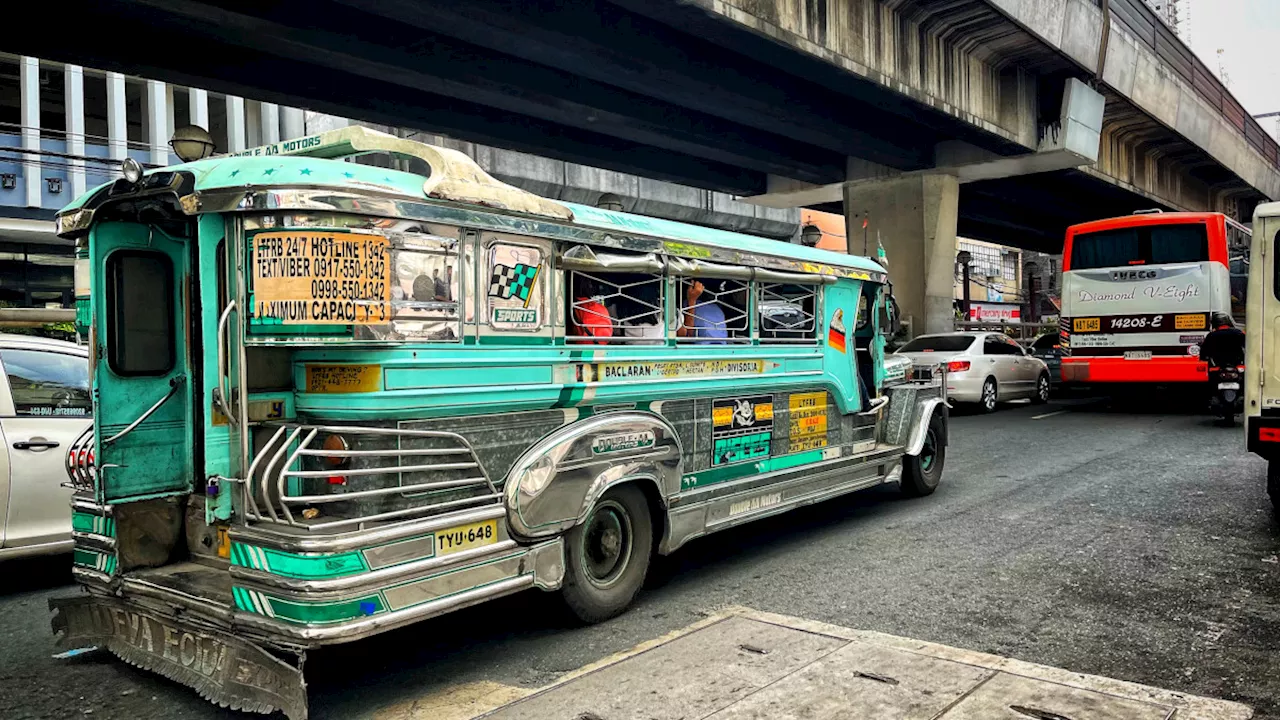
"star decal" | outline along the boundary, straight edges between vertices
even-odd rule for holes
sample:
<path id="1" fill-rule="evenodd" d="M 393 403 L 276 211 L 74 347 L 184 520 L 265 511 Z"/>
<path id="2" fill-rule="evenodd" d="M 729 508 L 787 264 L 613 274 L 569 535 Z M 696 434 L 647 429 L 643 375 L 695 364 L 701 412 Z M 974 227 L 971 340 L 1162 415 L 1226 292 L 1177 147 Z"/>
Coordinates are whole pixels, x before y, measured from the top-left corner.
<path id="1" fill-rule="evenodd" d="M 269 176 L 273 174 L 274 174 L 275 170 L 274 168 L 269 168 L 265 170 L 263 174 Z"/>
<path id="2" fill-rule="evenodd" d="M 238 175 L 240 171 L 238 168 L 230 173 L 230 177 L 234 177 Z"/>
<path id="3" fill-rule="evenodd" d="M 312 170 L 308 168 L 304 168 L 300 170 L 300 174 L 302 175 L 306 175 L 308 176 L 312 174 Z"/>
<path id="4" fill-rule="evenodd" d="M 344 176 L 349 179 L 354 178 L 354 174 L 348 171 L 343 173 Z"/>

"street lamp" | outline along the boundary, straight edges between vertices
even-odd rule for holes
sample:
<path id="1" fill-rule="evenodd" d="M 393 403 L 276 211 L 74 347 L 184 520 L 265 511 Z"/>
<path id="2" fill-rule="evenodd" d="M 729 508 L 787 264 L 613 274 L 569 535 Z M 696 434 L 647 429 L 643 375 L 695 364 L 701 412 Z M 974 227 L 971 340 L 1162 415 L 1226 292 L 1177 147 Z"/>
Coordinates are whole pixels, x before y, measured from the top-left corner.
<path id="1" fill-rule="evenodd" d="M 807 224 L 801 229 L 800 238 L 801 244 L 808 247 L 816 247 L 820 241 L 822 236 L 822 231 L 818 226 L 811 224 Z"/>
<path id="2" fill-rule="evenodd" d="M 176 129 L 168 143 L 178 157 L 185 162 L 191 162 L 209 157 L 214 153 L 214 143 L 209 133 L 202 127 L 195 125 L 188 125 Z"/>

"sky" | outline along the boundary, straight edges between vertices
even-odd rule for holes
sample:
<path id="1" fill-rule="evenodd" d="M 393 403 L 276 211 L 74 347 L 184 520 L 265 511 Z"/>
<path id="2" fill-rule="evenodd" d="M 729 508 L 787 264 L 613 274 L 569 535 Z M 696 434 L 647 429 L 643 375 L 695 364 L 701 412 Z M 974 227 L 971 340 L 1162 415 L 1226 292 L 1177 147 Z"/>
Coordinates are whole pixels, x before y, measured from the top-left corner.
<path id="1" fill-rule="evenodd" d="M 1218 49 L 1222 49 L 1221 64 L 1229 80 L 1229 89 L 1252 115 L 1280 110 L 1280 64 L 1276 57 L 1276 49 L 1280 44 L 1280 0 L 1179 0 L 1181 22 L 1188 25 L 1190 46 L 1210 69 L 1216 71 L 1219 66 Z M 1263 121 L 1268 130 L 1273 130 L 1275 120 Z"/>

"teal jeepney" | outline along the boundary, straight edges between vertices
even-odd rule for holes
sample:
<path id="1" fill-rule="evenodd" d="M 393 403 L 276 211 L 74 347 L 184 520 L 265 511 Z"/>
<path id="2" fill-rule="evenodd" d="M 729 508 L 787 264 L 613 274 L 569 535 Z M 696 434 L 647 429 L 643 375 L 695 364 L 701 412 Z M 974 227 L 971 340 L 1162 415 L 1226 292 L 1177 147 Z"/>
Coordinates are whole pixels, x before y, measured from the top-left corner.
<path id="1" fill-rule="evenodd" d="M 894 323 L 887 272 L 871 260 L 755 237 L 546 199 L 498 182 L 462 154 L 354 127 L 145 173 L 130 160 L 122 178 L 89 192 L 58 214 L 58 233 L 77 242 L 79 275 L 89 278 L 78 316 L 91 348 L 94 426 L 69 448 L 78 596 L 53 600 L 55 630 L 66 647 L 100 646 L 235 709 L 307 717 L 302 658 L 317 647 L 345 643 L 526 589 L 557 591 L 584 622 L 622 613 L 640 589 L 652 557 L 718 530 L 879 484 L 896 484 L 908 495 L 931 494 L 942 476 L 947 438 L 946 370 L 884 353 Z"/>

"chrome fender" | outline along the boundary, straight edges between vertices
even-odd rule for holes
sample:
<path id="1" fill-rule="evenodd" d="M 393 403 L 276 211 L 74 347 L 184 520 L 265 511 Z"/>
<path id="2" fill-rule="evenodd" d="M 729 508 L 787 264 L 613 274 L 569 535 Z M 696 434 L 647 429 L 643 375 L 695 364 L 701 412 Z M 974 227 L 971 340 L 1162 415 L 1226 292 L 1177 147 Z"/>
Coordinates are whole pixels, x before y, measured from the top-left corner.
<path id="1" fill-rule="evenodd" d="M 646 483 L 653 489 L 665 510 L 669 499 L 678 494 L 682 475 L 680 441 L 674 429 L 661 416 L 646 412 L 623 411 L 601 414 L 558 429 L 531 447 L 513 465 L 504 487 L 509 526 L 514 534 L 529 539 L 545 537 L 561 533 L 584 521 L 592 506 L 611 486 L 632 481 Z"/>
<path id="2" fill-rule="evenodd" d="M 944 419 L 944 431 L 941 440 L 942 445 L 947 444 L 947 434 L 948 430 L 946 422 L 948 415 L 949 406 L 946 401 L 938 398 L 930 398 L 922 401 L 918 404 L 906 446 L 905 454 L 912 456 L 919 455 L 923 448 L 929 424 L 934 413 L 941 406 Z"/>

